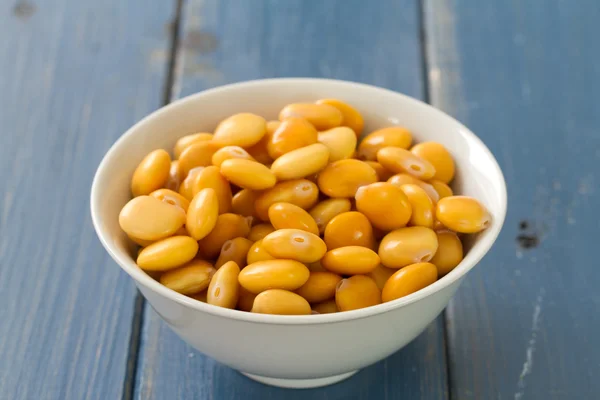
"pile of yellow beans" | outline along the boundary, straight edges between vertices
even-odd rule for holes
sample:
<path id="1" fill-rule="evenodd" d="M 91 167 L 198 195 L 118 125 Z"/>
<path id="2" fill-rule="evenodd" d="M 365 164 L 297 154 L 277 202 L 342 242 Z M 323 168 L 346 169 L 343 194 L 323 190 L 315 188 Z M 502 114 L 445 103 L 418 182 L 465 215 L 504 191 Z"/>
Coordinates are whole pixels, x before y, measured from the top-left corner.
<path id="1" fill-rule="evenodd" d="M 454 195 L 450 185 L 456 172 L 452 155 L 443 145 L 433 142 L 414 144 L 411 131 L 398 125 L 372 131 L 359 142 L 364 126 L 363 116 L 350 105 L 335 99 L 324 99 L 313 103 L 290 104 L 281 109 L 278 121 L 267 121 L 261 116 L 249 113 L 235 114 L 222 121 L 213 132 L 200 132 L 179 138 L 171 153 L 163 149 L 154 150 L 140 162 L 131 179 L 132 199 L 123 208 L 119 216 L 120 227 L 139 247 L 137 265 L 168 288 L 212 305 L 256 313 L 292 315 L 322 314 L 360 309 L 401 298 L 428 286 L 455 268 L 463 258 L 461 235 L 479 232 L 491 224 L 490 214 L 477 199 Z"/>

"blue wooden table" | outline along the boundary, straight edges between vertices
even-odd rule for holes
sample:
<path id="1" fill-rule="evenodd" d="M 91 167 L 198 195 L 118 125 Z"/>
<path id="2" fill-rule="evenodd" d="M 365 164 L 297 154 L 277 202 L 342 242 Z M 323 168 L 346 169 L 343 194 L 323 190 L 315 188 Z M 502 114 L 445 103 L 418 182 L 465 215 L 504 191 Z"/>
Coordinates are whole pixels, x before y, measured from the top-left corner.
<path id="1" fill-rule="evenodd" d="M 0 399 L 7 399 L 417 399 L 596 399 L 600 397 L 600 271 L 596 253 L 600 227 L 600 71 L 600 2 L 596 0 L 492 1 L 470 0 L 304 0 L 4 0 L 0 2 Z M 104 152 L 122 132 L 146 114 L 178 97 L 230 82 L 277 76 L 331 77 L 380 85 L 430 102 L 470 126 L 492 150 L 504 170 L 509 190 L 509 210 L 504 230 L 492 251 L 469 276 L 444 314 L 407 348 L 338 385 L 307 391 L 294 391 L 262 386 L 201 355 L 179 340 L 137 294 L 132 281 L 110 260 L 94 234 L 88 209 L 91 178 Z"/>

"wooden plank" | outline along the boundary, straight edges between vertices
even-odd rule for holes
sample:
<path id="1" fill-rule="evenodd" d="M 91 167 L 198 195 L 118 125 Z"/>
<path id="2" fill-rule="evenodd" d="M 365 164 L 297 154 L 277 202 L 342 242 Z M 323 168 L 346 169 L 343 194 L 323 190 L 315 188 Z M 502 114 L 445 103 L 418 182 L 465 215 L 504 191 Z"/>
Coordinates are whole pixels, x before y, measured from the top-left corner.
<path id="1" fill-rule="evenodd" d="M 593 399 L 600 393 L 600 349 L 596 344 L 600 327 L 598 284 L 600 273 L 594 253 L 600 214 L 600 193 L 596 188 L 600 150 L 598 95 L 600 88 L 598 38 L 600 34 L 600 3 L 594 0 L 571 2 L 552 0 L 542 2 L 484 2 L 473 0 L 427 0 L 425 11 L 431 97 L 435 105 L 452 113 L 473 129 L 490 146 L 504 170 L 509 191 L 509 210 L 504 229 L 493 250 L 465 282 L 447 311 L 452 399 Z"/>
<path id="2" fill-rule="evenodd" d="M 136 395 L 136 399 L 163 399 L 167 398 L 275 400 L 284 398 L 288 400 L 317 399 L 446 399 L 447 395 L 444 357 L 443 326 L 442 319 L 430 325 L 427 330 L 408 346 L 390 357 L 359 372 L 351 378 L 338 384 L 318 389 L 302 390 L 291 390 L 272 387 L 255 382 L 233 370 L 220 364 L 196 351 L 181 340 L 160 318 L 151 308 L 147 307 L 144 327 Z"/>
<path id="3" fill-rule="evenodd" d="M 192 0 L 185 5 L 174 93 L 175 97 L 231 82 L 264 77 L 295 76 L 333 77 L 380 85 L 419 97 L 423 97 L 422 70 L 419 36 L 418 9 L 416 1 L 381 1 L 366 7 L 359 1 L 344 1 L 308 2 L 299 0 L 242 2 L 209 0 Z M 189 398 L 207 399 L 228 398 L 260 399 L 285 398 L 441 399 L 447 398 L 445 357 L 442 319 L 437 320 L 424 334 L 400 352 L 385 361 L 366 369 L 345 382 L 323 389 L 304 391 L 289 391 L 258 384 L 200 354 L 185 344 L 162 323 L 154 312 L 148 308 L 143 327 L 136 393 L 138 399 Z"/>
<path id="4" fill-rule="evenodd" d="M 179 53 L 178 74 L 174 87 L 174 97 L 180 97 L 208 88 L 232 82 L 261 78 L 305 76 L 343 79 L 368 83 L 385 87 L 418 97 L 423 97 L 422 64 L 419 37 L 419 13 L 417 0 L 382 1 L 371 7 L 363 7 L 361 0 L 315 2 L 272 0 L 262 0 L 240 5 L 233 0 L 219 2 L 214 0 L 190 0 L 185 7 L 181 49 Z"/>
<path id="5" fill-rule="evenodd" d="M 160 106 L 167 62 L 169 36 L 165 29 L 174 8 L 172 1 L 157 2 L 108 0 L 104 1 L 55 0 L 43 2 L 4 2 L 0 8 L 0 128 L 0 332 L 0 399 L 115 399 L 128 396 L 130 382 L 125 382 L 136 295 L 134 284 L 110 259 L 96 238 L 89 213 L 89 191 L 94 172 L 103 154 L 122 132 L 148 112 Z"/>

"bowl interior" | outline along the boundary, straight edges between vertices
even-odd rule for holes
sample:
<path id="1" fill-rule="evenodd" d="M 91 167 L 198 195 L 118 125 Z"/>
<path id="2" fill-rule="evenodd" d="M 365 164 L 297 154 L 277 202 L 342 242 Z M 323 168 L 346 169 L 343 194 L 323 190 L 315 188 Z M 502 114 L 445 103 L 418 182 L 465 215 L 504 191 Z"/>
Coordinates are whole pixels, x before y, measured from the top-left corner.
<path id="1" fill-rule="evenodd" d="M 471 238 L 467 244 L 468 251 L 462 263 L 448 275 L 426 289 L 396 301 L 398 306 L 424 296 L 461 277 L 481 259 L 492 245 L 502 226 L 506 210 L 506 191 L 504 179 L 495 159 L 479 139 L 460 123 L 438 110 L 419 101 L 388 90 L 350 82 L 315 79 L 272 79 L 235 84 L 203 92 L 180 100 L 150 115 L 131 128 L 116 142 L 106 155 L 97 172 L 92 189 L 92 214 L 97 232 L 105 247 L 122 268 L 139 282 L 153 287 L 149 277 L 139 270 L 132 257 L 132 245 L 118 225 L 118 215 L 122 207 L 130 198 L 130 178 L 139 161 L 149 152 L 158 148 L 172 149 L 176 140 L 184 135 L 202 131 L 212 132 L 221 119 L 238 112 L 252 112 L 274 120 L 283 106 L 295 102 L 312 102 L 321 98 L 338 98 L 356 107 L 365 117 L 365 133 L 391 125 L 400 125 L 412 130 L 415 142 L 434 141 L 442 143 L 453 154 L 457 168 L 457 174 L 452 186 L 455 192 L 475 197 L 487 206 L 494 219 L 489 229 Z M 178 301 L 190 304 L 190 300 L 161 286 L 162 290 Z"/>

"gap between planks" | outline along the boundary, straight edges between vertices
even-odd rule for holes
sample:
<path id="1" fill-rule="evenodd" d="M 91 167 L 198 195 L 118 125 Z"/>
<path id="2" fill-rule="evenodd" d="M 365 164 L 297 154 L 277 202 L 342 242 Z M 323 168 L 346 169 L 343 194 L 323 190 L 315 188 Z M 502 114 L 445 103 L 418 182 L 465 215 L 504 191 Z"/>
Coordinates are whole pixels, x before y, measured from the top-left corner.
<path id="1" fill-rule="evenodd" d="M 142 328 L 144 321 L 144 311 L 146 302 L 140 291 L 136 290 L 136 298 L 134 304 L 134 309 L 131 327 L 131 334 L 129 342 L 129 351 L 127 359 L 126 374 L 123 384 L 122 397 L 123 400 L 132 400 L 135 392 L 135 385 L 139 362 Z M 177 55 L 180 43 L 180 28 L 182 16 L 183 4 L 185 0 L 174 0 L 174 15 L 170 24 L 169 47 L 167 62 L 167 71 L 162 93 L 162 98 L 161 105 L 164 106 L 170 103 L 173 97 L 173 87 L 177 65 Z"/>
<path id="2" fill-rule="evenodd" d="M 430 0 L 418 0 L 417 5 L 419 33 L 419 39 L 421 54 L 421 77 L 423 88 L 423 101 L 431 105 L 431 99 L 432 97 L 430 81 L 430 68 L 429 51 L 431 51 L 428 46 L 429 40 L 427 29 L 428 29 L 426 12 L 426 6 L 425 2 Z M 445 308 L 443 312 L 442 337 L 442 341 L 444 350 L 444 359 L 446 367 L 446 382 L 447 400 L 452 400 L 453 396 L 453 392 L 451 388 L 452 383 L 449 342 L 448 331 L 447 327 L 449 318 Z"/>

